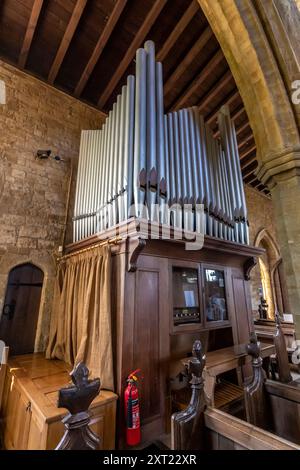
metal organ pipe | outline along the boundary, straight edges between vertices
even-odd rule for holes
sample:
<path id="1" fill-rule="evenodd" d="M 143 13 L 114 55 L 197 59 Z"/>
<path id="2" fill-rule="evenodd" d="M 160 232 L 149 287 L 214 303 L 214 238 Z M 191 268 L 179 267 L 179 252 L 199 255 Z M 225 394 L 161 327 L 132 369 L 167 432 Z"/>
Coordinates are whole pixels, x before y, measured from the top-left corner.
<path id="1" fill-rule="evenodd" d="M 124 216 L 126 221 L 128 217 L 129 210 L 132 205 L 133 201 L 133 193 L 132 189 L 133 183 L 134 153 L 134 120 L 135 98 L 135 77 L 130 75 L 127 79 L 127 91 L 126 108 L 125 133 L 124 164 L 124 186 L 126 189 L 127 194 L 127 198 L 125 198 L 125 212 Z"/>
<path id="2" fill-rule="evenodd" d="M 235 132 L 228 108 L 222 108 L 218 118 L 221 142 L 213 138 L 211 129 L 206 125 L 196 106 L 164 114 L 162 64 L 155 61 L 155 47 L 153 41 L 146 41 L 144 48 L 136 50 L 136 76 L 130 75 L 117 98 L 100 131 L 83 131 L 81 139 L 74 213 L 73 237 L 76 241 L 127 220 L 131 216 L 147 218 L 159 222 L 164 226 L 168 224 L 180 229 L 198 230 L 204 219 L 194 209 L 201 203 L 205 209 L 205 233 L 222 239 L 248 243 L 247 211 Z"/>
<path id="3" fill-rule="evenodd" d="M 166 209 L 165 205 L 167 196 L 166 177 L 166 165 L 165 142 L 164 117 L 163 85 L 163 76 L 162 65 L 159 61 L 156 65 L 156 81 L 157 85 L 156 92 L 156 108 L 157 136 L 156 140 L 157 150 L 158 182 L 158 200 L 160 208 L 160 223 L 166 223 Z"/>
<path id="4" fill-rule="evenodd" d="M 146 99 L 146 61 L 147 55 L 145 49 L 138 49 L 136 55 L 136 79 L 135 102 L 135 128 L 134 151 L 134 162 L 133 187 L 135 210 L 135 216 L 142 217 L 145 215 L 143 209 L 141 212 L 141 207 L 144 203 L 145 199 L 145 191 L 147 182 L 146 177 L 146 111 L 145 113 L 147 100 Z"/>

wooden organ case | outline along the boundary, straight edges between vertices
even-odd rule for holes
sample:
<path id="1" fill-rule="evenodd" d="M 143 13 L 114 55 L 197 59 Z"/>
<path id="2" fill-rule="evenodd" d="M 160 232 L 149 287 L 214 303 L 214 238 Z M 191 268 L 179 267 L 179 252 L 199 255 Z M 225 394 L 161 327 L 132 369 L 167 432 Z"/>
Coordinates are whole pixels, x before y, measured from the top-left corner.
<path id="1" fill-rule="evenodd" d="M 145 239 L 139 223 L 134 219 L 118 228 L 119 243 L 112 246 L 112 283 L 114 291 L 112 302 L 113 310 L 116 392 L 120 397 L 119 418 L 120 439 L 122 440 L 125 423 L 124 417 L 123 398 L 127 376 L 135 369 L 140 368 L 143 376 L 139 386 L 142 435 L 144 441 L 154 439 L 168 431 L 171 410 L 170 399 L 170 379 L 172 375 L 172 365 L 188 354 L 195 339 L 207 338 L 207 351 L 212 351 L 249 342 L 249 332 L 253 331 L 251 302 L 249 287 L 249 273 L 262 250 L 228 241 L 223 241 L 207 236 L 202 249 L 198 251 L 186 251 L 184 241 L 175 240 Z M 97 242 L 100 238 L 92 237 L 68 248 L 72 250 L 85 247 Z M 247 377 L 247 368 L 243 371 L 237 367 L 237 372 L 243 380 Z M 105 235 L 110 237 L 110 230 Z"/>
<path id="2" fill-rule="evenodd" d="M 120 398 L 119 416 L 120 442 L 124 434 L 122 430 L 124 424 L 123 394 L 128 374 L 140 367 L 143 377 L 140 386 L 140 396 L 142 435 L 144 441 L 156 438 L 167 430 L 170 422 L 171 404 L 170 392 L 173 364 L 186 356 L 191 350 L 194 341 L 201 338 L 206 344 L 207 352 L 225 349 L 249 342 L 249 333 L 253 330 L 248 280 L 250 272 L 262 250 L 249 246 L 247 213 L 235 131 L 227 109 L 222 109 L 218 118 L 221 139 L 216 139 L 195 106 L 164 115 L 162 69 L 161 64 L 155 62 L 154 43 L 147 41 L 144 48 L 137 51 L 135 77 L 130 75 L 100 131 L 84 131 L 82 135 L 77 180 L 74 219 L 74 243 L 67 248 L 67 252 L 75 251 L 105 239 L 118 239 L 118 244 L 112 245 L 113 261 L 112 283 L 114 292 L 112 300 L 114 329 L 116 391 Z M 237 369 L 237 382 L 247 374 L 247 367 L 237 367 L 234 355 L 228 368 Z M 199 249 L 186 249 L 186 242 L 194 236 Z"/>

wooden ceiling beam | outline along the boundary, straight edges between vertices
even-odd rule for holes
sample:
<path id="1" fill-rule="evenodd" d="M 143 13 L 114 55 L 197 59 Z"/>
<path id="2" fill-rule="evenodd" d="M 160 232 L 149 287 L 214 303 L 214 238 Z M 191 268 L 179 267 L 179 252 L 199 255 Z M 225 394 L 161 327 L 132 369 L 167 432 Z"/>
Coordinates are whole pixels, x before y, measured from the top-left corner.
<path id="1" fill-rule="evenodd" d="M 251 175 L 248 176 L 244 178 L 243 179 L 245 183 L 246 184 L 250 184 L 256 180 L 257 178 L 256 176 L 252 171 Z"/>
<path id="2" fill-rule="evenodd" d="M 250 173 L 253 173 L 257 167 L 258 164 L 256 160 L 255 161 L 251 163 L 251 164 L 244 167 L 241 167 L 242 171 L 243 178 L 248 178 L 246 177 L 252 174 Z"/>
<path id="3" fill-rule="evenodd" d="M 25 35 L 21 49 L 18 61 L 18 65 L 20 68 L 24 68 L 26 64 L 31 46 L 34 35 L 38 21 L 42 8 L 44 0 L 34 0 L 33 6 L 31 12 L 30 18 L 27 27 Z"/>
<path id="4" fill-rule="evenodd" d="M 57 52 L 56 56 L 50 70 L 48 77 L 48 83 L 53 84 L 58 74 L 63 61 L 71 42 L 84 10 L 87 4 L 87 0 L 77 0 L 76 4 L 68 24 L 62 40 Z"/>
<path id="5" fill-rule="evenodd" d="M 246 122 L 241 125 L 241 126 L 236 129 L 236 134 L 237 136 L 243 132 L 243 131 L 249 127 L 250 127 L 252 133 L 252 130 L 250 126 L 250 124 L 248 120 L 246 120 Z"/>
<path id="6" fill-rule="evenodd" d="M 206 118 L 205 121 L 209 124 L 216 120 L 220 109 L 223 105 L 227 105 L 230 106 L 230 105 L 233 101 L 239 97 L 239 93 L 237 89 L 235 89 L 226 97 L 224 101 L 217 106 Z"/>
<path id="7" fill-rule="evenodd" d="M 240 159 L 242 160 L 244 159 L 249 155 L 256 150 L 256 144 L 254 143 L 250 148 L 246 149 L 246 151 L 240 153 Z"/>
<path id="8" fill-rule="evenodd" d="M 176 110 L 181 108 L 185 105 L 188 100 L 199 88 L 208 78 L 217 65 L 224 59 L 224 56 L 221 48 L 212 58 L 192 82 L 190 86 L 183 92 L 177 101 L 172 107 L 172 110 Z"/>
<path id="9" fill-rule="evenodd" d="M 261 184 L 261 183 L 256 177 L 255 179 L 252 183 L 251 181 L 251 185 L 250 183 L 251 187 L 256 188 L 256 186 Z"/>
<path id="10" fill-rule="evenodd" d="M 242 173 L 243 179 L 244 180 L 250 176 L 252 175 L 255 176 L 255 180 L 256 178 L 256 177 L 253 172 L 254 172 L 255 168 L 253 170 L 249 170 L 244 173 Z M 252 179 L 251 180 L 252 182 Z"/>
<path id="11" fill-rule="evenodd" d="M 233 111 L 231 115 L 231 119 L 234 121 L 240 117 L 245 111 L 245 108 L 243 104 L 242 105 L 238 107 L 235 111 Z"/>
<path id="12" fill-rule="evenodd" d="M 243 140 L 238 141 L 238 148 L 240 149 L 245 145 L 249 143 L 250 141 L 254 139 L 254 137 L 252 131 L 250 132 L 241 139 Z"/>
<path id="13" fill-rule="evenodd" d="M 206 28 L 192 47 L 188 52 L 175 70 L 171 75 L 166 82 L 164 86 L 164 95 L 167 96 L 174 87 L 177 82 L 184 72 L 190 65 L 195 59 L 197 55 L 201 54 L 201 50 L 212 37 L 213 33 L 209 25 Z"/>
<path id="14" fill-rule="evenodd" d="M 199 109 L 200 112 L 211 102 L 216 98 L 217 98 L 219 94 L 223 89 L 232 79 L 232 75 L 230 70 L 228 70 L 218 81 L 205 95 L 198 103 L 197 105 Z"/>
<path id="15" fill-rule="evenodd" d="M 103 108 L 116 87 L 123 76 L 134 57 L 137 49 L 138 49 L 145 38 L 167 2 L 167 0 L 156 0 L 150 11 L 147 16 L 140 28 L 136 34 L 131 44 L 126 53 L 109 82 L 105 89 L 102 93 L 98 101 L 98 107 L 103 110 Z"/>
<path id="16" fill-rule="evenodd" d="M 98 62 L 103 51 L 118 21 L 126 5 L 127 0 L 117 0 L 117 1 L 101 34 L 90 58 L 75 89 L 74 94 L 77 98 L 79 98 L 85 87 L 95 67 Z"/>
<path id="17" fill-rule="evenodd" d="M 186 28 L 195 15 L 199 9 L 199 5 L 196 0 L 192 0 L 192 2 L 181 18 L 174 28 L 162 47 L 156 56 L 156 60 L 162 62 L 166 57 L 180 36 Z"/>

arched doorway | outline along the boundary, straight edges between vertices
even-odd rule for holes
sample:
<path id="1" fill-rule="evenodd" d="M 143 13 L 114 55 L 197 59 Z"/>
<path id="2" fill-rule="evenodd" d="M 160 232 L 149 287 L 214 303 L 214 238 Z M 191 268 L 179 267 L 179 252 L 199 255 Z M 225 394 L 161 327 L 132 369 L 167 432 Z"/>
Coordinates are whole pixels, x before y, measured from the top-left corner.
<path id="1" fill-rule="evenodd" d="M 289 309 L 285 279 L 283 269 L 282 260 L 279 249 L 275 241 L 267 229 L 261 229 L 255 237 L 254 245 L 264 249 L 265 253 L 259 258 L 259 262 L 256 268 L 254 269 L 251 282 L 252 286 L 252 302 L 255 315 L 258 315 L 258 308 L 262 298 L 265 300 L 268 306 L 267 318 L 273 320 L 275 317 L 275 310 L 277 309 L 281 314 L 285 313 L 289 313 Z"/>
<path id="2" fill-rule="evenodd" d="M 44 275 L 42 270 L 29 262 L 15 267 L 10 271 L 8 281 L 3 309 L 0 324 L 0 339 L 4 341 L 10 348 L 10 353 L 14 355 L 22 354 L 33 353 L 38 319 L 41 295 L 43 283 Z"/>

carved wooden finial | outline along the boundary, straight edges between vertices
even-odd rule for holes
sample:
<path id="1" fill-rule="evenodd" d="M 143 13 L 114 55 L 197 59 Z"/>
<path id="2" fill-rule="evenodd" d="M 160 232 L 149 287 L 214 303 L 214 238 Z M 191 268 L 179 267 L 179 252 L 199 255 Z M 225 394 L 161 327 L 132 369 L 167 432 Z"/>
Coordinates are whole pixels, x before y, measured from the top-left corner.
<path id="1" fill-rule="evenodd" d="M 56 450 L 94 450 L 99 449 L 100 440 L 96 434 L 89 429 L 90 416 L 88 410 L 92 402 L 100 391 L 100 379 L 88 380 L 89 371 L 85 364 L 79 363 L 73 370 L 70 375 L 74 385 L 64 388 L 59 391 L 58 403 L 58 407 L 67 409 L 69 413 L 63 420 L 66 430 L 64 435 Z"/>
<path id="2" fill-rule="evenodd" d="M 193 346 L 192 353 L 193 357 L 189 360 L 188 365 L 188 372 L 191 377 L 191 382 L 192 387 L 203 383 L 202 373 L 205 366 L 206 361 L 206 357 L 203 351 L 202 345 L 200 340 L 195 341 Z"/>
<path id="3" fill-rule="evenodd" d="M 275 313 L 275 320 L 276 326 L 277 328 L 281 327 L 282 319 L 280 314 L 278 310 L 276 308 Z"/>
<path id="4" fill-rule="evenodd" d="M 173 450 L 193 450 L 202 449 L 204 446 L 204 413 L 206 406 L 204 394 L 204 381 L 202 377 L 202 373 L 205 365 L 205 355 L 202 346 L 201 341 L 195 341 L 192 351 L 193 356 L 189 361 L 187 366 L 188 372 L 191 377 L 191 381 L 190 381 L 192 392 L 190 403 L 185 410 L 172 415 L 171 430 L 171 446 Z"/>
<path id="5" fill-rule="evenodd" d="M 257 336 L 255 332 L 252 332 L 250 335 L 250 343 L 246 345 L 246 352 L 257 362 L 257 359 L 260 358 L 260 351 L 261 353 L 260 347 L 260 343 L 257 338 Z"/>
<path id="6" fill-rule="evenodd" d="M 246 414 L 248 422 L 255 425 L 266 429 L 270 422 L 270 412 L 265 391 L 265 385 L 266 375 L 263 369 L 263 361 L 261 355 L 260 342 L 259 344 L 255 331 L 250 336 L 250 342 L 246 347 L 247 353 L 252 357 L 253 375 L 252 380 L 245 386 L 244 391 Z"/>

